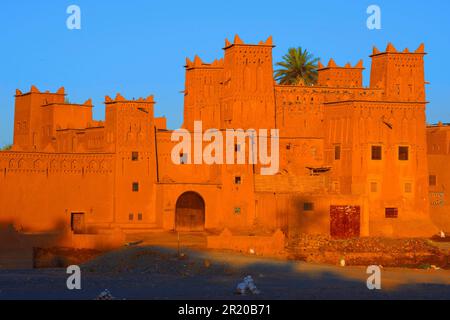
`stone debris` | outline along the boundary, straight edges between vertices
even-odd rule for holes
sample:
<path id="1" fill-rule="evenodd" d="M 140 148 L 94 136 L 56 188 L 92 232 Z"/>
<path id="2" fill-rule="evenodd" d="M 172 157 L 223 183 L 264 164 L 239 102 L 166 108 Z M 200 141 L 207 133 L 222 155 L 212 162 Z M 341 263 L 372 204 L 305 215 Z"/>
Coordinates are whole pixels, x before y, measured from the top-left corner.
<path id="1" fill-rule="evenodd" d="M 398 267 L 417 268 L 425 264 L 434 265 L 443 269 L 448 269 L 448 252 L 440 247 L 437 243 L 446 241 L 437 235 L 432 239 L 421 239 L 367 238 L 343 239 L 333 239 L 329 237 L 317 235 L 294 234 L 290 238 L 288 249 L 288 258 L 292 260 L 299 260 L 314 263 L 320 263 L 337 265 L 341 265 L 341 259 L 345 259 L 345 266 L 357 266 L 382 265 L 385 267 Z"/>
<path id="2" fill-rule="evenodd" d="M 431 269 L 438 270 L 442 269 L 440 268 L 435 265 L 431 265 Z"/>
<path id="3" fill-rule="evenodd" d="M 115 299 L 111 293 L 107 289 L 105 290 L 99 294 L 99 296 L 94 300 L 115 300 Z"/>
<path id="4" fill-rule="evenodd" d="M 197 255 L 194 253 L 190 254 L 182 253 L 169 249 L 146 247 L 142 247 L 138 246 L 110 252 L 84 264 L 83 269 L 93 273 L 111 274 L 116 275 L 124 273 L 141 274 L 145 274 L 150 276 L 155 274 L 164 275 L 177 275 L 181 277 L 192 277 L 202 275 L 213 275 L 224 272 L 231 269 L 230 265 L 225 262 L 213 262 L 208 256 L 201 254 Z M 234 275 L 234 270 L 230 272 Z"/>
<path id="5" fill-rule="evenodd" d="M 137 246 L 143 243 L 145 241 L 141 240 L 140 241 L 130 242 L 125 244 L 126 247 L 130 247 Z"/>
<path id="6" fill-rule="evenodd" d="M 260 292 L 257 288 L 252 277 L 250 276 L 246 276 L 248 277 L 245 277 L 243 282 L 239 283 L 236 289 L 237 294 L 244 295 L 248 294 L 252 294 L 256 295 L 260 294 Z"/>

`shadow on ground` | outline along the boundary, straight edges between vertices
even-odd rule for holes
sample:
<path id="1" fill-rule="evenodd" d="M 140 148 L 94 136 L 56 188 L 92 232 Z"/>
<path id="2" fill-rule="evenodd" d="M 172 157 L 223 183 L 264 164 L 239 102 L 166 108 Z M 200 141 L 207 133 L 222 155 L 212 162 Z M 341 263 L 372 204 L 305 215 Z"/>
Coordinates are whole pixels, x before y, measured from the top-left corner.
<path id="1" fill-rule="evenodd" d="M 117 299 L 218 299 L 222 300 L 307 299 L 450 299 L 450 271 L 438 270 L 382 269 L 382 291 L 368 291 L 366 284 L 367 277 L 366 268 L 358 267 L 341 268 L 333 266 L 313 265 L 300 262 L 271 260 L 225 252 L 208 252 L 184 249 L 181 258 L 176 249 L 144 246 L 123 249 L 108 253 L 82 265 L 82 291 L 70 291 L 66 289 L 66 274 L 64 269 L 13 271 L 0 271 L 0 299 L 93 299 L 103 290 L 108 289 Z M 257 295 L 240 296 L 235 294 L 236 285 L 247 275 L 251 275 L 261 293 Z"/>

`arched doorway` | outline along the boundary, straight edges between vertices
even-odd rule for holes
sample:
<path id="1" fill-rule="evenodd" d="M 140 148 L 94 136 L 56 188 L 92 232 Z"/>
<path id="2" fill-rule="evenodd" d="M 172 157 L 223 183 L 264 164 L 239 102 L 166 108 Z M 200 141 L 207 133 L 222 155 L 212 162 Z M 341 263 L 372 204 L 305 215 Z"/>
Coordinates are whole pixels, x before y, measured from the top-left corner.
<path id="1" fill-rule="evenodd" d="M 203 231 L 205 224 L 205 203 L 202 197 L 198 193 L 194 192 L 186 192 L 179 197 L 176 204 L 175 227 L 177 231 Z"/>

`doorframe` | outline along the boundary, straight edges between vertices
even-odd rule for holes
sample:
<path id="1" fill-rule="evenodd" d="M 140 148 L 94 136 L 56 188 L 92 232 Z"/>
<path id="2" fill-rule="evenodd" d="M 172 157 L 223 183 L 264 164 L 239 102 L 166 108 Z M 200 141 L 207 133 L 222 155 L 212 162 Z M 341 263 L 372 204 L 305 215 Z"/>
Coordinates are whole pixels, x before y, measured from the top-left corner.
<path id="1" fill-rule="evenodd" d="M 206 228 L 206 202 L 204 198 L 199 192 L 193 191 L 188 191 L 181 193 L 177 198 L 175 205 L 174 226 L 174 231 L 183 232 L 198 232 L 201 230 L 178 230 L 177 220 L 178 216 L 178 205 L 182 197 L 188 194 L 195 194 L 200 199 L 201 199 L 203 207 L 203 223 L 202 230 L 204 231 Z"/>
<path id="2" fill-rule="evenodd" d="M 86 213 L 81 211 L 76 211 L 72 212 L 71 213 L 71 223 L 70 221 L 71 231 L 75 234 L 81 234 L 77 232 L 76 232 L 74 228 L 74 217 L 75 215 L 79 215 L 82 216 L 83 227 L 83 231 L 82 231 L 84 234 L 86 227 Z"/>

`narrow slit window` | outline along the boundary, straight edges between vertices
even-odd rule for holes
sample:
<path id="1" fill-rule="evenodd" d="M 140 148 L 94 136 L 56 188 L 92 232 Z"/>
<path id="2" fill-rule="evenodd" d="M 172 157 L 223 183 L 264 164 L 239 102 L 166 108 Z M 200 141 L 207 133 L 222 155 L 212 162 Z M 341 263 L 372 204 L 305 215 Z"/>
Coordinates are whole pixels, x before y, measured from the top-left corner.
<path id="1" fill-rule="evenodd" d="M 437 176 L 435 175 L 430 175 L 429 178 L 429 186 L 436 186 L 437 184 Z"/>
<path id="2" fill-rule="evenodd" d="M 341 158 L 341 147 L 340 145 L 336 145 L 335 148 L 335 157 L 334 155 L 335 160 L 340 160 Z"/>

